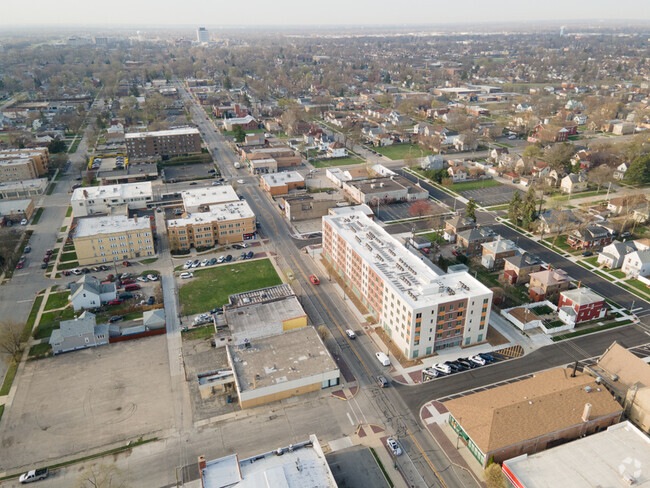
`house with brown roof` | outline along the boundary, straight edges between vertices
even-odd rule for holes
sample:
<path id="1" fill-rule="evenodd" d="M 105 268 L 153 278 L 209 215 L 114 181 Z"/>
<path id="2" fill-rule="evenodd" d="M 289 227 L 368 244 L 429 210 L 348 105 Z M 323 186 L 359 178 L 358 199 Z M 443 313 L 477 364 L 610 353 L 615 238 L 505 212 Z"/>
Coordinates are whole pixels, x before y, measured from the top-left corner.
<path id="1" fill-rule="evenodd" d="M 472 229 L 477 226 L 476 225 L 475 221 L 469 218 L 464 217 L 459 215 L 456 215 L 450 219 L 445 222 L 445 231 L 443 236 L 445 240 L 451 242 L 455 242 L 457 233 L 467 230 Z"/>
<path id="2" fill-rule="evenodd" d="M 573 230 L 567 238 L 567 243 L 574 249 L 599 249 L 610 244 L 613 238 L 612 234 L 606 229 L 598 225 L 587 225 L 586 227 Z"/>
<path id="3" fill-rule="evenodd" d="M 539 373 L 530 378 L 461 397 L 444 403 L 449 413 L 449 424 L 479 463 L 485 468 L 489 461 L 500 462 L 519 455 L 536 453 L 559 444 L 601 431 L 621 420 L 623 410 L 606 389 L 601 387 L 591 375 L 578 371 L 573 375 L 571 369 L 557 368 Z"/>
<path id="4" fill-rule="evenodd" d="M 549 269 L 530 274 L 530 278 L 529 295 L 530 299 L 536 302 L 546 299 L 551 300 L 558 296 L 560 292 L 568 289 L 570 284 L 570 279 L 568 275 L 564 270 L 557 269 Z"/>
<path id="5" fill-rule="evenodd" d="M 504 265 L 504 260 L 509 257 L 515 256 L 518 252 L 518 248 L 513 241 L 506 239 L 502 239 L 499 235 L 496 240 L 482 244 L 482 254 L 481 261 L 482 265 L 488 269 L 501 269 Z"/>
<path id="6" fill-rule="evenodd" d="M 530 254 L 522 254 L 504 258 L 504 277 L 508 282 L 512 284 L 527 283 L 530 278 L 530 274 L 541 270 L 542 262 L 537 256 Z"/>
<path id="7" fill-rule="evenodd" d="M 457 233 L 457 239 L 458 243 L 463 249 L 468 256 L 481 254 L 482 250 L 482 244 L 493 241 L 497 238 L 497 234 L 488 228 L 474 228 Z"/>
<path id="8" fill-rule="evenodd" d="M 612 393 L 618 402 L 623 406 L 626 417 L 646 433 L 650 433 L 650 365 L 622 346 L 614 342 L 605 352 L 596 364 L 584 370 L 591 374 Z"/>

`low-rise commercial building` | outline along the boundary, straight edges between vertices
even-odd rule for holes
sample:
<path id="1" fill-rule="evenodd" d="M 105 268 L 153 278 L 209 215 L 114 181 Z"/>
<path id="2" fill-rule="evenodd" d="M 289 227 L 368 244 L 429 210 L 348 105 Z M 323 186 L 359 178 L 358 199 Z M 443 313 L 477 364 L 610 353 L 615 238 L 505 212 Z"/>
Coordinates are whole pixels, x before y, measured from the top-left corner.
<path id="1" fill-rule="evenodd" d="M 405 202 L 412 202 L 418 200 L 425 200 L 429 198 L 429 192 L 412 183 L 404 177 L 398 176 L 392 176 L 353 181 L 342 182 L 342 187 L 347 194 L 357 203 L 367 204 L 376 201 L 382 203 Z"/>
<path id="2" fill-rule="evenodd" d="M 229 363 L 234 373 L 235 385 L 241 408 L 249 408 L 334 386 L 339 384 L 340 372 L 337 366 L 315 328 L 311 327 L 302 327 L 273 336 L 254 340 L 248 343 L 251 347 L 234 347 L 226 344 L 226 349 Z"/>
<path id="3" fill-rule="evenodd" d="M 410 359 L 429 355 L 444 348 L 482 343 L 486 338 L 493 292 L 466 272 L 451 273 L 439 275 L 409 251 L 391 235 L 360 211 L 323 217 L 323 256 L 341 277 L 378 322 L 397 347 Z"/>
<path id="4" fill-rule="evenodd" d="M 504 461 L 502 468 L 504 474 L 512 486 L 520 488 L 539 488 L 562 487 L 580 488 L 632 486 L 645 487 L 649 486 L 647 464 L 640 461 L 650 459 L 650 440 L 642 432 L 629 422 L 625 421 L 611 426 L 606 430 L 533 455 L 524 454 Z"/>
<path id="5" fill-rule="evenodd" d="M 290 148 L 286 146 L 272 146 L 274 147 L 252 148 L 242 148 L 240 152 L 240 156 L 242 160 L 247 166 L 251 167 L 251 161 L 257 159 L 273 159 L 276 163 L 276 171 L 287 168 L 298 167 L 302 165 L 302 158 L 298 155 Z"/>
<path id="6" fill-rule="evenodd" d="M 284 197 L 284 205 L 285 215 L 289 221 L 299 221 L 319 218 L 328 214 L 329 210 L 338 205 L 338 199 L 333 199 L 328 195 L 316 194 L 316 197 L 309 195 L 305 195 L 293 197 Z"/>
<path id="7" fill-rule="evenodd" d="M 36 196 L 43 195 L 47 189 L 48 181 L 46 178 L 40 178 L 36 179 L 32 179 L 19 181 L 0 182 L 0 200 L 6 200 L 23 199 Z"/>
<path id="8" fill-rule="evenodd" d="M 444 403 L 449 413 L 449 423 L 479 463 L 485 467 L 490 460 L 500 463 L 514 456 L 539 452 L 558 444 L 598 432 L 620 421 L 623 410 L 606 389 L 600 387 L 592 376 L 578 371 L 573 375 L 571 369 L 556 368 L 536 374 L 531 378 L 467 395 Z"/>
<path id="9" fill-rule="evenodd" d="M 201 137 L 198 129 L 188 127 L 175 129 L 150 132 L 136 133 L 129 133 L 125 134 L 125 140 L 128 156 L 130 159 L 140 159 L 160 157 L 164 158 L 201 153 Z"/>
<path id="10" fill-rule="evenodd" d="M 239 201 L 210 206 L 208 212 L 199 212 L 188 214 L 184 217 L 167 221 L 167 227 L 171 251 L 187 250 L 193 248 L 205 248 L 220 244 L 229 244 L 254 239 L 256 230 L 256 218 L 247 201 Z"/>
<path id="11" fill-rule="evenodd" d="M 143 182 L 141 183 L 132 183 L 92 187 L 85 187 L 75 189 L 71 198 L 71 203 L 75 217 L 83 217 L 95 214 L 107 214 L 111 213 L 112 209 L 122 208 L 135 209 L 143 209 L 147 207 L 147 204 L 153 201 L 152 182 Z"/>
<path id="12" fill-rule="evenodd" d="M 28 160 L 32 162 L 38 177 L 46 174 L 50 165 L 50 159 L 49 150 L 44 147 L 42 148 L 7 149 L 0 151 L 0 161 L 11 160 Z"/>
<path id="13" fill-rule="evenodd" d="M 141 163 L 137 164 L 128 164 L 124 169 L 113 169 L 108 171 L 100 170 L 97 174 L 97 179 L 100 181 L 101 185 L 105 185 L 131 183 L 156 179 L 158 175 L 157 165 L 154 163 Z"/>
<path id="14" fill-rule="evenodd" d="M 239 201 L 239 197 L 232 186 L 228 185 L 221 186 L 185 190 L 181 192 L 181 196 L 184 208 L 187 213 L 203 212 L 207 211 L 210 206 Z"/>
<path id="15" fill-rule="evenodd" d="M 261 188 L 272 196 L 289 194 L 288 193 L 293 190 L 304 189 L 305 185 L 304 179 L 297 171 L 290 171 L 286 172 L 283 172 L 271 174 L 262 174 L 260 177 Z"/>
<path id="16" fill-rule="evenodd" d="M 91 264 L 136 259 L 147 256 L 151 256 L 155 254 L 151 222 L 149 218 L 129 218 L 123 215 L 116 215 L 112 216 L 88 217 L 78 219 L 73 238 L 76 253 L 79 264 L 83 266 Z"/>
<path id="17" fill-rule="evenodd" d="M 0 201 L 0 221 L 4 226 L 8 222 L 14 223 L 19 222 L 23 219 L 29 220 L 32 216 L 34 212 L 34 204 L 32 199 L 22 199 L 18 200 Z"/>

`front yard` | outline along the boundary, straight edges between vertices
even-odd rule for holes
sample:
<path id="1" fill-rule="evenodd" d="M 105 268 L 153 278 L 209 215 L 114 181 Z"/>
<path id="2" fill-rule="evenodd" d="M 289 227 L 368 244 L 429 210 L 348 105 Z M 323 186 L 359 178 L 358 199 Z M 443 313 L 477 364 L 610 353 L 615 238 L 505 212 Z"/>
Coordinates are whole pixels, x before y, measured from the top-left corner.
<path id="1" fill-rule="evenodd" d="M 281 280 L 268 258 L 261 260 L 222 265 L 218 267 L 194 271 L 194 277 L 180 285 L 179 296 L 183 315 L 191 315 L 204 312 L 227 303 L 229 295 L 281 284 Z"/>
<path id="2" fill-rule="evenodd" d="M 420 158 L 429 155 L 434 154 L 430 151 L 426 151 L 417 145 L 409 144 L 394 144 L 392 145 L 372 148 L 377 152 L 393 160 L 397 160 L 404 159 L 408 157 Z"/>

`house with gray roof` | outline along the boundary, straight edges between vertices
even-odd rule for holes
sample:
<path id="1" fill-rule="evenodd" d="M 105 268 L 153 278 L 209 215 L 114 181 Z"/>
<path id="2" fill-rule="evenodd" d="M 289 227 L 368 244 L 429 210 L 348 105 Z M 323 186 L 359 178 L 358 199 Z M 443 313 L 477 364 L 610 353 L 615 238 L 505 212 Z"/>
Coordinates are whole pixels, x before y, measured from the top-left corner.
<path id="1" fill-rule="evenodd" d="M 60 328 L 53 331 L 49 342 L 52 348 L 54 354 L 103 345 L 109 344 L 109 332 L 108 324 L 96 324 L 96 319 L 95 315 L 89 312 L 85 311 L 77 318 L 70 320 L 60 322 Z"/>
<path id="2" fill-rule="evenodd" d="M 457 235 L 458 244 L 461 246 L 468 256 L 479 254 L 482 252 L 482 244 L 493 241 L 497 238 L 497 234 L 488 228 L 475 228 L 459 232 Z"/>
<path id="3" fill-rule="evenodd" d="M 74 310 L 89 309 L 98 307 L 103 303 L 116 299 L 116 287 L 115 283 L 102 283 L 96 278 L 85 274 L 82 278 L 70 285 L 70 299 L 73 305 Z"/>
<path id="4" fill-rule="evenodd" d="M 604 247 L 598 256 L 597 262 L 599 266 L 611 269 L 616 269 L 622 266 L 625 256 L 637 250 L 636 242 L 632 241 L 623 242 L 615 241 Z"/>
<path id="5" fill-rule="evenodd" d="M 147 330 L 161 329 L 165 327 L 165 309 L 155 309 L 143 312 L 143 324 Z"/>
<path id="6" fill-rule="evenodd" d="M 420 164 L 421 168 L 427 170 L 439 170 L 445 168 L 445 162 L 442 156 L 438 154 L 434 155 L 429 155 L 423 158 Z"/>

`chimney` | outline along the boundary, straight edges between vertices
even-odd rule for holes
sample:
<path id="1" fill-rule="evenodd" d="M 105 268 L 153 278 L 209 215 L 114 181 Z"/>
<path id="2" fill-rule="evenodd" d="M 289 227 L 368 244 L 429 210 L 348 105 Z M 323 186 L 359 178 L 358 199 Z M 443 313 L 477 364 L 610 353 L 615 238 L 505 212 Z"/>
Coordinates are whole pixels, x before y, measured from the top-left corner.
<path id="1" fill-rule="evenodd" d="M 198 457 L 198 463 L 199 471 L 201 471 L 206 468 L 206 463 L 205 456 L 202 455 Z"/>
<path id="2" fill-rule="evenodd" d="M 586 403 L 584 408 L 582 416 L 582 420 L 583 422 L 587 422 L 589 421 L 592 408 L 592 406 L 590 403 Z"/>

